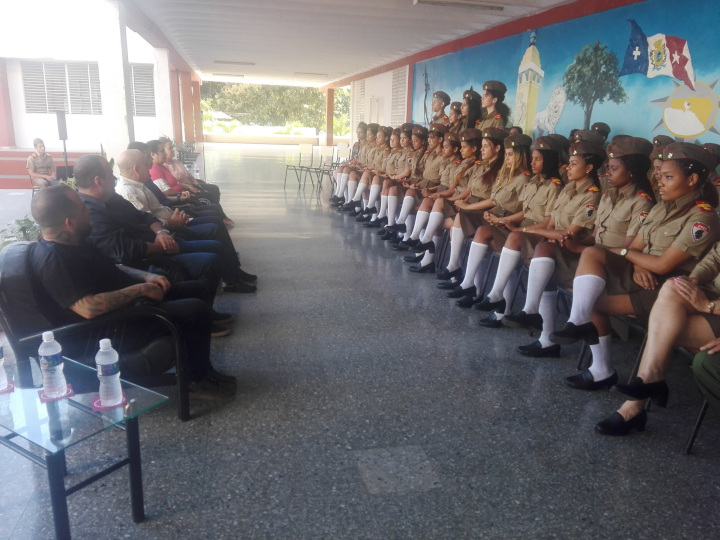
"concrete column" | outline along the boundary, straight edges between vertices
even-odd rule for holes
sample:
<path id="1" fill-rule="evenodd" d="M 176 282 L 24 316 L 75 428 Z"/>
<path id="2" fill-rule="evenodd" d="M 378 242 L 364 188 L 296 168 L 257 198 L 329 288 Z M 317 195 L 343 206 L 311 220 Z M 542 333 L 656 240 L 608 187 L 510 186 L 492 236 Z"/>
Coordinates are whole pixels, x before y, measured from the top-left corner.
<path id="1" fill-rule="evenodd" d="M 193 105 L 194 135 L 195 133 L 194 140 L 200 143 L 204 140 L 203 136 L 202 117 L 201 102 L 200 83 L 193 81 L 192 84 Z"/>
<path id="2" fill-rule="evenodd" d="M 191 80 L 191 73 L 184 71 L 180 71 L 180 85 L 182 112 L 183 130 L 183 138 L 180 143 L 194 139 L 195 135 L 194 125 L 193 102 Z"/>
<path id="3" fill-rule="evenodd" d="M 179 78 L 179 72 L 176 70 L 172 70 L 170 74 L 170 88 L 173 130 L 173 138 L 179 146 L 183 140 L 182 133 L 182 122 L 180 98 L 180 94 L 179 87 L 180 83 Z"/>
<path id="4" fill-rule="evenodd" d="M 15 136 L 11 104 L 7 74 L 6 63 L 4 58 L 0 58 L 0 146 L 11 147 L 15 147 Z"/>
<path id="5" fill-rule="evenodd" d="M 328 89 L 326 93 L 326 146 L 333 146 L 333 128 L 334 106 L 334 89 Z"/>
<path id="6" fill-rule="evenodd" d="M 171 87 L 172 83 L 170 69 L 168 50 L 163 48 L 154 48 L 155 60 L 155 99 L 156 111 L 159 133 L 169 137 L 173 136 L 173 107 L 172 99 L 168 101 L 167 96 L 171 95 Z"/>

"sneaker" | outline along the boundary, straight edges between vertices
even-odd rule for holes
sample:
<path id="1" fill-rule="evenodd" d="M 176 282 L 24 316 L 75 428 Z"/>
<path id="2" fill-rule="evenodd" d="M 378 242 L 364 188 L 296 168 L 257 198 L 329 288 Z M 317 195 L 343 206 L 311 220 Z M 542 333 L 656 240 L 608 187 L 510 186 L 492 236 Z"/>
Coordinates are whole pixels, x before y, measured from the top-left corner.
<path id="1" fill-rule="evenodd" d="M 211 337 L 214 338 L 223 337 L 229 335 L 232 331 L 226 327 L 213 322 L 211 326 Z"/>
<path id="2" fill-rule="evenodd" d="M 246 283 L 242 281 L 235 282 L 230 282 L 223 285 L 223 292 L 244 293 L 252 293 L 257 291 L 257 287 L 254 285 Z"/>
<path id="3" fill-rule="evenodd" d="M 190 399 L 209 400 L 221 400 L 235 395 L 235 388 L 227 384 L 214 380 L 210 374 L 198 382 L 193 382 L 188 385 L 189 395 Z"/>

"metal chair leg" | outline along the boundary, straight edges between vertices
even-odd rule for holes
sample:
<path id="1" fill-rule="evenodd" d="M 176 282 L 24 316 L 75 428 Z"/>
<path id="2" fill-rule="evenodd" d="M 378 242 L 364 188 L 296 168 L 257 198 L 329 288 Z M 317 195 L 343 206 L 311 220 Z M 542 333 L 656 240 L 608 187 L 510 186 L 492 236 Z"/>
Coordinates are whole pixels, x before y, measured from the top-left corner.
<path id="1" fill-rule="evenodd" d="M 690 453 L 691 451 L 698 433 L 708 409 L 708 403 L 706 399 L 704 401 L 699 414 L 692 432 L 687 442 L 683 453 L 686 455 Z"/>

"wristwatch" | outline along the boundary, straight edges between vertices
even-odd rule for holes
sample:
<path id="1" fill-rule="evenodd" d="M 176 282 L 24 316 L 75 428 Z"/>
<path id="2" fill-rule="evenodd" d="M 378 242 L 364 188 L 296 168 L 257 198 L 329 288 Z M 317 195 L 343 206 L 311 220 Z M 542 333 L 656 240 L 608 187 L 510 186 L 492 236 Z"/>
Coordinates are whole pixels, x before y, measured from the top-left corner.
<path id="1" fill-rule="evenodd" d="M 707 307 L 709 311 L 710 314 L 714 314 L 715 306 L 716 305 L 715 302 L 711 301 L 709 303 L 708 301 Z"/>
<path id="2" fill-rule="evenodd" d="M 623 248 L 620 252 L 620 256 L 625 257 L 627 255 L 628 251 L 628 249 L 627 248 Z"/>
<path id="3" fill-rule="evenodd" d="M 159 230 L 156 233 L 156 235 L 158 235 L 162 233 L 165 233 L 170 234 L 170 231 L 164 228 Z"/>

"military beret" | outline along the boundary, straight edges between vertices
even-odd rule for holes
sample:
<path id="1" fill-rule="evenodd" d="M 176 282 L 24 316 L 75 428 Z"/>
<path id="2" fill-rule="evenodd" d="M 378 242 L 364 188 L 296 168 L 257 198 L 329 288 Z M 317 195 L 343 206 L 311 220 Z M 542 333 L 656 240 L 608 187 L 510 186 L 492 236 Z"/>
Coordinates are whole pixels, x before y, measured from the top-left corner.
<path id="1" fill-rule="evenodd" d="M 362 122 L 359 122 L 357 127 L 360 129 L 367 129 L 368 125 L 364 121 L 360 121 Z"/>
<path id="2" fill-rule="evenodd" d="M 698 162 L 709 171 L 713 171 L 720 161 L 720 159 L 709 150 L 697 145 L 690 143 L 673 143 L 664 148 L 663 157 L 664 160 L 682 159 L 689 159 Z"/>
<path id="3" fill-rule="evenodd" d="M 470 101 L 474 100 L 480 102 L 481 100 L 481 96 L 475 91 L 471 88 L 470 89 L 465 91 L 463 94 L 463 99 Z"/>
<path id="4" fill-rule="evenodd" d="M 387 138 L 391 136 L 393 132 L 393 128 L 388 126 L 380 126 L 378 132 L 383 132 Z"/>
<path id="5" fill-rule="evenodd" d="M 720 158 L 720 145 L 712 143 L 706 143 L 701 145 L 701 147 L 710 152 L 717 157 Z"/>
<path id="6" fill-rule="evenodd" d="M 492 91 L 503 95 L 506 93 L 507 89 L 506 85 L 499 81 L 490 80 L 492 81 L 486 81 L 483 86 L 483 91 Z"/>
<path id="7" fill-rule="evenodd" d="M 412 135 L 422 137 L 427 137 L 429 132 L 428 129 L 423 126 L 419 125 L 415 125 L 412 130 Z"/>
<path id="8" fill-rule="evenodd" d="M 462 105 L 461 102 L 452 102 L 450 106 L 450 110 L 454 111 L 457 113 L 461 113 L 461 109 Z"/>
<path id="9" fill-rule="evenodd" d="M 515 134 L 513 135 L 509 135 L 504 141 L 504 145 L 506 149 L 510 148 L 521 147 L 528 147 L 532 146 L 533 142 L 531 137 L 527 135 L 523 134 Z"/>
<path id="10" fill-rule="evenodd" d="M 447 133 L 448 129 L 444 124 L 440 123 L 431 123 L 430 125 L 429 132 L 434 132 L 443 134 Z"/>
<path id="11" fill-rule="evenodd" d="M 571 143 L 566 137 L 562 135 L 557 133 L 552 133 L 554 134 L 548 134 L 547 137 L 549 137 L 555 140 L 559 143 L 561 147 L 564 151 L 568 151 L 570 147 Z"/>
<path id="12" fill-rule="evenodd" d="M 533 147 L 536 150 L 552 151 L 559 154 L 562 150 L 561 142 L 554 138 L 547 136 L 542 136 L 535 139 Z"/>
<path id="13" fill-rule="evenodd" d="M 676 141 L 671 137 L 664 135 L 658 135 L 653 138 L 653 146 L 664 147 Z"/>
<path id="14" fill-rule="evenodd" d="M 504 128 L 491 127 L 487 127 L 482 132 L 482 137 L 498 142 L 502 143 L 507 136 L 507 132 Z"/>
<path id="15" fill-rule="evenodd" d="M 603 144 L 604 141 L 601 135 L 594 131 L 586 130 L 578 130 L 573 134 L 574 142 L 580 141 L 584 141 L 591 142 L 597 144 Z"/>
<path id="16" fill-rule="evenodd" d="M 603 133 L 607 136 L 611 131 L 611 129 L 609 125 L 605 123 L 601 122 L 596 122 L 591 126 L 591 130 L 594 131 L 598 132 Z"/>
<path id="17" fill-rule="evenodd" d="M 482 133 L 480 130 L 473 128 L 468 129 L 464 130 L 460 133 L 460 141 L 465 142 L 474 140 L 479 141 L 482 139 Z"/>
<path id="18" fill-rule="evenodd" d="M 445 141 L 450 141 L 448 142 L 459 144 L 460 142 L 460 135 L 454 132 L 449 132 L 445 134 Z"/>
<path id="19" fill-rule="evenodd" d="M 404 123 L 400 128 L 401 132 L 412 132 L 414 125 L 415 124 L 409 123 Z"/>
<path id="20" fill-rule="evenodd" d="M 648 156 L 651 152 L 653 148 L 652 144 L 646 139 L 637 137 L 626 136 L 624 137 L 615 137 L 611 143 L 607 146 L 606 153 L 609 158 L 617 158 L 634 154 Z"/>
<path id="21" fill-rule="evenodd" d="M 605 157 L 605 148 L 600 144 L 585 140 L 578 140 L 572 144 L 570 150 L 570 155 L 573 156 L 578 155 L 582 156 L 589 155 L 594 155 L 604 159 Z"/>
<path id="22" fill-rule="evenodd" d="M 451 100 L 449 95 L 446 92 L 442 91 L 438 91 L 434 92 L 433 97 L 437 98 L 442 101 L 443 101 L 445 105 L 449 104 Z"/>
<path id="23" fill-rule="evenodd" d="M 614 136 L 613 136 L 611 140 L 612 143 L 614 143 L 623 139 L 632 138 L 630 135 L 622 134 L 618 134 Z"/>
<path id="24" fill-rule="evenodd" d="M 369 123 L 367 126 L 368 131 L 375 133 L 379 130 L 379 124 L 375 123 Z"/>

